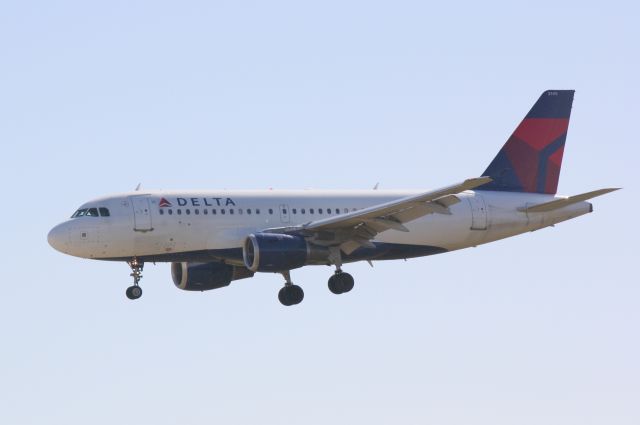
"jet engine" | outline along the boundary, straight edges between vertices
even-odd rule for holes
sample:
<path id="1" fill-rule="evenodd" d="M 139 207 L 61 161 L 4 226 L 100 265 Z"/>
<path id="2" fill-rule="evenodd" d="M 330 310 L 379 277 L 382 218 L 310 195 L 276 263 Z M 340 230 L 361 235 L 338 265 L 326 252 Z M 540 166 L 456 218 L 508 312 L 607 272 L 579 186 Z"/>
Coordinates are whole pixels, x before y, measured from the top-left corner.
<path id="1" fill-rule="evenodd" d="M 189 263 L 185 262 L 177 263 L 173 262 L 171 266 L 172 280 L 177 288 L 189 291 L 202 291 L 220 288 L 230 285 L 231 281 L 251 277 L 255 274 L 243 267 L 233 266 L 218 262 L 202 263 Z"/>
<path id="2" fill-rule="evenodd" d="M 329 255 L 328 248 L 308 243 L 304 237 L 292 235 L 263 233 L 257 233 L 248 235 L 243 246 L 243 256 L 245 267 L 253 272 L 277 272 L 294 269 L 310 264 L 327 264 Z"/>

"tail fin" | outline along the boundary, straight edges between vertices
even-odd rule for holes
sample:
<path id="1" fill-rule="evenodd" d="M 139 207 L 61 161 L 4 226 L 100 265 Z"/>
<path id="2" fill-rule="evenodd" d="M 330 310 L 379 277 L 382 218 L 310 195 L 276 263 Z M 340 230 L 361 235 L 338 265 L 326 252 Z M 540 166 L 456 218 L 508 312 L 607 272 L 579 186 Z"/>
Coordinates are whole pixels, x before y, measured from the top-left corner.
<path id="1" fill-rule="evenodd" d="M 477 189 L 486 190 L 556 194 L 574 94 L 574 90 L 549 90 L 544 92 L 520 124 L 482 175 L 491 177 L 493 181 Z"/>

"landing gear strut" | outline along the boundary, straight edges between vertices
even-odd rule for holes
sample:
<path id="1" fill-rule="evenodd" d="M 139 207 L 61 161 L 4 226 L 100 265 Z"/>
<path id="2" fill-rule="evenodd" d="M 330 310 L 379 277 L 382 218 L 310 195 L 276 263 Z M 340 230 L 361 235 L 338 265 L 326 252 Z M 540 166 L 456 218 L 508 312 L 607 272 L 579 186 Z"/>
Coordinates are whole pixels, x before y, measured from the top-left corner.
<path id="1" fill-rule="evenodd" d="M 134 282 L 133 285 L 127 288 L 126 293 L 127 298 L 134 300 L 140 298 L 142 294 L 142 290 L 139 285 L 139 281 L 140 281 L 142 277 L 142 273 L 144 266 L 144 262 L 139 262 L 135 256 L 132 260 L 127 262 L 133 272 L 129 275 L 132 277 Z"/>
<path id="2" fill-rule="evenodd" d="M 289 270 L 281 273 L 285 279 L 285 286 L 280 290 L 278 294 L 278 298 L 281 303 L 286 306 L 290 306 L 298 304 L 304 299 L 304 293 L 301 287 L 292 283 Z"/>

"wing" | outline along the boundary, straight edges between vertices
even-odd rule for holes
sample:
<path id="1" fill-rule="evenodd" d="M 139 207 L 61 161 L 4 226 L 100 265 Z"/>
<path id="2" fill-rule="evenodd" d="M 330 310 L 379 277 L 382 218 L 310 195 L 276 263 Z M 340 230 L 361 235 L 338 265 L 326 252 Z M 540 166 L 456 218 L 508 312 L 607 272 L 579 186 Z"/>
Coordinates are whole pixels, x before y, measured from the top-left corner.
<path id="1" fill-rule="evenodd" d="M 302 235 L 315 244 L 326 246 L 339 246 L 342 251 L 349 254 L 361 246 L 373 247 L 371 241 L 378 233 L 388 230 L 409 231 L 403 224 L 432 213 L 445 214 L 450 214 L 449 207 L 461 201 L 455 194 L 481 186 L 492 181 L 490 177 L 469 178 L 463 182 L 436 190 L 419 194 L 380 204 L 356 211 L 314 221 L 298 226 L 275 228 L 263 230 L 267 233 L 285 233 Z"/>

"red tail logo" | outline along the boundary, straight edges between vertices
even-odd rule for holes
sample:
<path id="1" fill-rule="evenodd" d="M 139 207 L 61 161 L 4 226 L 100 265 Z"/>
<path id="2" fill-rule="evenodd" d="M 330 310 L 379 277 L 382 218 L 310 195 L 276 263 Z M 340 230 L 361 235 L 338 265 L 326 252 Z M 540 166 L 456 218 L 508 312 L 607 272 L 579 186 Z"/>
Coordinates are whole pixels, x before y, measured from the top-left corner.
<path id="1" fill-rule="evenodd" d="M 550 90 L 543 93 L 535 104 L 482 175 L 492 177 L 493 181 L 478 189 L 484 190 L 495 190 L 537 193 L 556 194 L 574 94 L 574 90 Z"/>
<path id="2" fill-rule="evenodd" d="M 161 198 L 159 203 L 159 207 L 172 207 L 172 205 L 165 197 Z"/>

